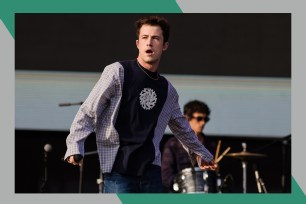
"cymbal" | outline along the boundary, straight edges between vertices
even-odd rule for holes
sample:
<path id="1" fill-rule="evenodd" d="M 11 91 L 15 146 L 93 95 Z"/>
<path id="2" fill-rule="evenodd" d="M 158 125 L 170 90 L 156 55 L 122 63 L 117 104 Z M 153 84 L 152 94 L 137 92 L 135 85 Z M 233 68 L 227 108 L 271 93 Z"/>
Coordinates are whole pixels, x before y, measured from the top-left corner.
<path id="1" fill-rule="evenodd" d="M 243 152 L 231 153 L 229 153 L 224 156 L 226 156 L 234 158 L 243 159 L 241 160 L 252 159 L 257 159 L 261 158 L 266 157 L 266 155 L 257 153 L 253 153 L 245 151 L 241 151 Z"/>

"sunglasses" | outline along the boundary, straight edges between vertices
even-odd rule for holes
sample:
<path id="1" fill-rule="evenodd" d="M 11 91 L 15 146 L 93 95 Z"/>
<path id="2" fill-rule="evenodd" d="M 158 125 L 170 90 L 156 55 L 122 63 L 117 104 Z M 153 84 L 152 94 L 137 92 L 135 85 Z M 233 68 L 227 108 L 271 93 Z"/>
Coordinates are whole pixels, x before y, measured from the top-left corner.
<path id="1" fill-rule="evenodd" d="M 208 122 L 210 119 L 208 116 L 204 117 L 201 116 L 195 117 L 192 116 L 191 118 L 193 118 L 197 120 L 199 122 L 203 121 Z"/>

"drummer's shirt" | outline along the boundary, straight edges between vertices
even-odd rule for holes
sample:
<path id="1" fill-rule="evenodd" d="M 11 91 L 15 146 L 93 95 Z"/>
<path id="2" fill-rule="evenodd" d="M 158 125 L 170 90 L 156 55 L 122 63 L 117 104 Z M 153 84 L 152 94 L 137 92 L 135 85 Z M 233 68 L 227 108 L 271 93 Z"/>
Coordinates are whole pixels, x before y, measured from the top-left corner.
<path id="1" fill-rule="evenodd" d="M 117 172 L 125 175 L 140 176 L 142 175 L 148 165 L 152 163 L 155 158 L 155 148 L 152 140 L 159 116 L 166 100 L 168 91 L 168 84 L 167 80 L 156 72 L 151 72 L 137 64 L 137 60 L 119 62 L 124 66 L 124 80 L 121 103 L 116 122 L 115 127 L 119 134 L 120 142 L 120 146 L 112 170 L 113 172 Z"/>

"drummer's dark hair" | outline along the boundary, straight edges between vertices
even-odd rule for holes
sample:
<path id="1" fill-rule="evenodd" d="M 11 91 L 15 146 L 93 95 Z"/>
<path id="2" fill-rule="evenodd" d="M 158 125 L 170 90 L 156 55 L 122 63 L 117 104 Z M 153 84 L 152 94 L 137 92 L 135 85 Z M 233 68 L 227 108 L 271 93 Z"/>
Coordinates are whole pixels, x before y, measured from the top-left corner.
<path id="1" fill-rule="evenodd" d="M 206 114 L 205 122 L 207 122 L 211 119 L 210 118 L 209 116 L 211 112 L 210 109 L 206 103 L 201 101 L 195 100 L 189 102 L 184 105 L 184 115 L 188 117 L 188 118 L 192 118 L 194 113 L 197 112 L 201 113 Z"/>

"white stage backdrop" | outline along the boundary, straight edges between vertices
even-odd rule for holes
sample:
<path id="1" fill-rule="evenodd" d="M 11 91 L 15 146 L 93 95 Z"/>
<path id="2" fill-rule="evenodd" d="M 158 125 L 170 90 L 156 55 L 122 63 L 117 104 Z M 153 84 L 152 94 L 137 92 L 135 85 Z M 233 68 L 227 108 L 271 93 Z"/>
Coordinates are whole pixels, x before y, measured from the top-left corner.
<path id="1" fill-rule="evenodd" d="M 291 134 L 291 79 L 287 78 L 230 77 L 210 76 L 199 76 L 165 75 L 167 79 L 171 82 L 177 90 L 180 96 L 179 102 L 182 108 L 186 102 L 196 99 L 205 101 L 211 109 L 211 121 L 207 124 L 205 133 L 210 135 L 227 136 L 233 135 L 243 136 L 282 137 Z M 65 72 L 31 71 L 16 71 L 15 92 L 16 96 L 15 105 L 15 129 L 50 130 L 68 131 L 79 106 L 60 107 L 59 103 L 77 103 L 85 100 L 92 88 L 99 78 L 101 73 Z M 167 127 L 166 133 L 171 133 Z"/>

